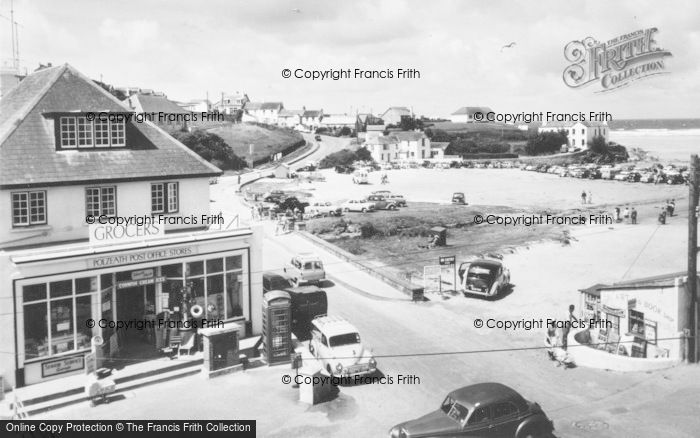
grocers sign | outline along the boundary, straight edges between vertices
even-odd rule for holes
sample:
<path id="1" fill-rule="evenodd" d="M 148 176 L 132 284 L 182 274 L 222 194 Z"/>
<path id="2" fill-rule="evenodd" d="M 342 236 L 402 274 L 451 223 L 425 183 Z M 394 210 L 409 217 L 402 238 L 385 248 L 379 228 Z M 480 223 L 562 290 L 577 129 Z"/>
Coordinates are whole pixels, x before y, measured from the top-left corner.
<path id="1" fill-rule="evenodd" d="M 164 226 L 159 224 L 144 224 L 140 225 L 132 224 L 91 224 L 89 227 L 89 238 L 90 244 L 102 244 L 119 243 L 133 241 L 140 241 L 152 238 L 164 236 Z"/>

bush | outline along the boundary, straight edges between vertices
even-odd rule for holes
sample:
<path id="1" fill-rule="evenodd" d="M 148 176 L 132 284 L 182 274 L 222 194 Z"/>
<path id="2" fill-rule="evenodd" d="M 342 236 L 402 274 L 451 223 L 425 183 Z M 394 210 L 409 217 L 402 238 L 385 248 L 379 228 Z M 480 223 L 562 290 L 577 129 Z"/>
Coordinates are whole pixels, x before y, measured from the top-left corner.
<path id="1" fill-rule="evenodd" d="M 230 146 L 218 135 L 200 130 L 195 130 L 191 132 L 173 132 L 171 135 L 205 160 L 214 163 L 216 160 L 216 166 L 223 170 L 239 170 L 245 168 L 247 165 L 246 161 L 235 154 Z"/>
<path id="2" fill-rule="evenodd" d="M 561 150 L 561 146 L 568 143 L 567 135 L 562 131 L 558 132 L 543 132 L 529 138 L 525 147 L 525 150 L 528 155 L 534 155 L 553 154 L 558 152 Z"/>
<path id="3" fill-rule="evenodd" d="M 323 169 L 328 168 L 334 168 L 337 166 L 346 166 L 351 165 L 356 161 L 373 161 L 371 154 L 366 148 L 362 147 L 356 151 L 352 151 L 348 149 L 344 149 L 340 151 L 330 154 L 322 159 L 319 164 L 319 168 Z"/>

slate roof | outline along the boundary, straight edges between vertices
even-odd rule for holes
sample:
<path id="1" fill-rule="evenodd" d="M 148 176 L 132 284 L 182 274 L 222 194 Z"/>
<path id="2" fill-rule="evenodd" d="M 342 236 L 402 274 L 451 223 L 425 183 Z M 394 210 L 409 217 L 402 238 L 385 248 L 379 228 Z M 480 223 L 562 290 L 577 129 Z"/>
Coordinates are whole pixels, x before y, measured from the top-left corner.
<path id="1" fill-rule="evenodd" d="M 649 289 L 673 287 L 675 284 L 676 279 L 687 277 L 687 271 L 683 271 L 675 273 L 666 274 L 650 277 L 628 280 L 607 285 L 605 284 L 596 284 L 585 289 L 580 289 L 579 292 L 593 295 L 600 296 L 600 291 L 605 290 L 636 289 Z"/>
<path id="2" fill-rule="evenodd" d="M 190 114 L 191 112 L 184 109 L 174 102 L 170 101 L 166 97 L 154 95 L 134 94 L 123 101 L 135 111 L 149 113 L 161 113 L 159 112 L 170 114 Z"/>
<path id="3" fill-rule="evenodd" d="M 466 115 L 464 114 L 471 116 L 476 112 L 480 112 L 484 114 L 485 116 L 488 112 L 492 112 L 492 110 L 488 107 L 479 107 L 473 106 L 475 107 L 461 107 L 451 115 Z"/>
<path id="4" fill-rule="evenodd" d="M 283 104 L 280 102 L 248 102 L 245 106 L 246 111 L 257 110 L 280 110 L 283 108 Z"/>
<path id="5" fill-rule="evenodd" d="M 400 141 L 417 141 L 423 138 L 427 138 L 423 132 L 407 131 L 395 131 L 390 134 L 394 136 Z"/>
<path id="6" fill-rule="evenodd" d="M 155 179 L 177 177 L 201 177 L 218 175 L 222 172 L 150 122 L 139 123 L 133 122 L 126 123 L 127 148 L 61 151 L 56 149 L 53 113 L 80 112 L 112 112 L 127 113 L 131 112 L 124 104 L 69 65 L 65 64 L 35 72 L 23 80 L 0 101 L 0 188 L 78 184 L 88 182 L 114 180 Z"/>
<path id="7" fill-rule="evenodd" d="M 288 117 L 300 116 L 305 112 L 302 110 L 292 110 L 282 109 L 279 113 L 279 118 Z"/>
<path id="8" fill-rule="evenodd" d="M 302 117 L 307 118 L 314 118 L 318 117 L 322 115 L 322 111 L 318 110 L 305 110 L 303 113 Z"/>

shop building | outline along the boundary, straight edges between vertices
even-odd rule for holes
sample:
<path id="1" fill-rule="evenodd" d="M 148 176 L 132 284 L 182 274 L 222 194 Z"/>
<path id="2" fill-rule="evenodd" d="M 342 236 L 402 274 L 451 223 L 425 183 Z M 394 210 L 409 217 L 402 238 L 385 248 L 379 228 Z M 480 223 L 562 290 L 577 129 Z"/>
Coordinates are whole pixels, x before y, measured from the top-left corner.
<path id="1" fill-rule="evenodd" d="M 220 215 L 210 211 L 209 179 L 222 173 L 152 123 L 116 117 L 131 110 L 69 65 L 40 70 L 24 79 L 0 101 L 0 206 L 0 279 L 0 371 L 7 387 L 28 385 L 85 372 L 85 355 L 90 352 L 92 337 L 104 338 L 97 357 L 139 360 L 157 356 L 162 340 L 156 327 L 173 324 L 175 315 L 192 308 L 199 324 L 240 324 L 242 336 L 260 333 L 262 237 L 258 229 L 227 229 Z M 131 221 L 117 225 L 116 219 Z M 107 114 L 104 120 L 92 115 Z"/>
<path id="2" fill-rule="evenodd" d="M 686 273 L 677 273 L 621 282 L 610 285 L 597 284 L 581 291 L 581 319 L 587 323 L 592 320 L 601 322 L 590 330 L 590 340 L 586 342 L 615 354 L 641 358 L 666 358 L 678 360 L 683 359 L 686 346 L 684 330 L 688 328 L 688 308 L 690 301 Z"/>

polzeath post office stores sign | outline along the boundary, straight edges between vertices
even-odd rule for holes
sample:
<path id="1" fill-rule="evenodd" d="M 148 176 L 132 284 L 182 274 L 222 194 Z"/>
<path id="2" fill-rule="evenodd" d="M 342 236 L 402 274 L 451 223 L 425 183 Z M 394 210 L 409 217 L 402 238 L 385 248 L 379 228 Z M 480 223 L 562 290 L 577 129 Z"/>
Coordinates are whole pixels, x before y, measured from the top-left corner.
<path id="1" fill-rule="evenodd" d="M 566 60 L 572 63 L 565 68 L 563 75 L 563 79 L 566 85 L 572 88 L 577 88 L 595 84 L 601 88 L 596 93 L 611 91 L 625 87 L 640 79 L 668 73 L 665 58 L 672 56 L 671 52 L 661 48 L 656 39 L 657 27 L 639 30 L 616 37 L 604 42 L 600 42 L 591 37 L 572 41 L 565 46 L 564 53 Z"/>

